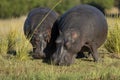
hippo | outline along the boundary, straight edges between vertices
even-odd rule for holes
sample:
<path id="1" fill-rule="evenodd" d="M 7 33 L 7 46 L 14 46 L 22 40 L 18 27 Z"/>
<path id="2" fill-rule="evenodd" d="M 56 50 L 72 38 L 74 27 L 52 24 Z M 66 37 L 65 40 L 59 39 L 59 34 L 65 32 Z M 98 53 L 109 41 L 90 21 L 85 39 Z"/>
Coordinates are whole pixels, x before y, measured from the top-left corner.
<path id="1" fill-rule="evenodd" d="M 50 42 L 51 37 L 51 33 L 52 27 L 53 27 L 55 22 L 56 22 L 58 15 L 56 12 L 48 8 L 43 8 L 39 7 L 41 8 L 35 8 L 29 12 L 29 13 L 27 17 L 24 24 L 24 33 L 26 37 L 30 42 L 31 43 L 33 48 L 33 52 L 32 57 L 38 59 L 47 57 L 46 56 L 46 51 L 48 52 L 50 52 L 46 50 L 46 48 Z"/>
<path id="2" fill-rule="evenodd" d="M 57 48 L 56 52 L 52 55 L 52 60 L 53 64 L 60 65 L 70 65 L 75 62 L 74 61 L 78 53 L 81 52 L 85 51 L 91 54 L 95 62 L 98 62 L 99 58 L 99 53 L 98 55 L 97 49 L 105 42 L 107 35 L 108 31 L 108 27 L 106 19 L 104 15 L 101 11 L 94 7 L 89 5 L 83 4 L 84 5 L 79 5 L 72 8 L 65 13 L 61 16 L 58 24 L 59 34 L 58 38 L 56 40 L 56 44 Z"/>

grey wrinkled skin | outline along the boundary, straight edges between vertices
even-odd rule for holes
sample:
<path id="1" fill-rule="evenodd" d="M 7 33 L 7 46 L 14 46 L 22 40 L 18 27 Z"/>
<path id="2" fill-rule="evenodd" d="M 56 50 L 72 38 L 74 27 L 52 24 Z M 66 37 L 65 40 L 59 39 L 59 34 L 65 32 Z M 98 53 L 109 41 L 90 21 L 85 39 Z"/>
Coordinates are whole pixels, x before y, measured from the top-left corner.
<path id="1" fill-rule="evenodd" d="M 105 42 L 107 34 L 108 28 L 107 22 L 103 13 L 101 12 L 96 8 L 92 6 L 88 5 L 79 5 L 69 10 L 64 14 L 61 17 L 59 21 L 58 26 L 60 33 L 60 34 L 56 41 L 57 47 L 57 51 L 53 54 L 52 59 L 54 64 L 63 65 L 69 65 L 73 63 L 77 55 L 77 53 L 86 51 L 91 54 L 95 62 L 96 61 L 97 63 L 99 55 L 98 54 L 97 49 Z"/>
<path id="2" fill-rule="evenodd" d="M 46 50 L 45 49 L 49 43 L 50 42 L 51 34 L 52 27 L 53 27 L 56 20 L 58 16 L 58 14 L 56 12 L 52 11 L 50 13 L 45 19 L 41 24 L 41 22 L 44 18 L 46 15 L 50 10 L 49 8 L 36 8 L 32 10 L 31 10 L 28 15 L 25 21 L 24 26 L 24 33 L 25 35 L 28 40 L 30 39 L 30 43 L 32 44 L 33 48 L 33 55 L 32 53 L 33 58 L 45 58 L 47 56 L 45 52 L 50 52 Z"/>

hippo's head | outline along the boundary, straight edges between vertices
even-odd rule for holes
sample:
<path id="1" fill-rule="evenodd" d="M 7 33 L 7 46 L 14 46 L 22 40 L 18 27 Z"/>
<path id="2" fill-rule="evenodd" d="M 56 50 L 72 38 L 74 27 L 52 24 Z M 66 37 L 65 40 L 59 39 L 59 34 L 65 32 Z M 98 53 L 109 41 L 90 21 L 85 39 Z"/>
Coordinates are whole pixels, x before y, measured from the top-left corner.
<path id="1" fill-rule="evenodd" d="M 46 51 L 44 51 L 47 45 L 48 42 L 49 44 L 50 36 L 50 32 L 48 30 L 44 31 L 46 30 L 42 31 L 41 30 L 41 34 L 40 32 L 35 32 L 32 37 L 30 43 L 31 41 L 31 43 L 33 47 L 33 56 L 32 54 L 33 58 L 37 58 L 37 59 L 41 58 L 45 58 L 46 57 L 45 52 Z"/>
<path id="2" fill-rule="evenodd" d="M 73 31 L 72 32 L 70 31 L 66 31 L 68 32 L 61 33 L 59 37 L 57 38 L 56 42 L 57 46 L 57 50 L 56 51 L 53 55 L 52 59 L 54 64 L 61 65 L 69 65 L 73 63 L 76 56 L 76 52 L 78 52 L 78 49 L 76 44 L 79 43 L 77 41 L 79 34 L 78 36 L 77 32 Z"/>

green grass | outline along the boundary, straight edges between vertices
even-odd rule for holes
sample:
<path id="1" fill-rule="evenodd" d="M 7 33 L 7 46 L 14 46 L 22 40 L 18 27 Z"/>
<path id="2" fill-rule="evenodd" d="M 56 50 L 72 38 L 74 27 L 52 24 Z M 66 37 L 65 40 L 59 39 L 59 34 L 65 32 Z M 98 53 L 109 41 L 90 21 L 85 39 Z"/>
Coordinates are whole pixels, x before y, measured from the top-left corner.
<path id="1" fill-rule="evenodd" d="M 114 53 L 109 54 L 103 51 L 105 50 L 102 49 L 105 49 L 104 46 L 99 50 L 100 54 L 101 61 L 97 63 L 94 63 L 91 58 L 87 59 L 76 59 L 74 64 L 73 64 L 70 66 L 58 66 L 50 64 L 45 63 L 40 59 L 36 60 L 32 59 L 31 58 L 28 53 L 32 50 L 32 47 L 28 40 L 26 40 L 24 35 L 23 32 L 23 25 L 25 18 L 26 17 L 20 17 L 22 18 L 5 20 L 0 20 L 0 80 L 120 80 L 120 59 L 118 55 L 118 57 L 114 56 Z M 16 56 L 6 54 L 9 46 L 7 45 L 10 44 L 12 46 L 13 50 L 16 50 Z M 109 29 L 112 28 L 114 29 L 116 25 L 116 20 L 112 19 L 108 19 Z M 119 22 L 118 24 L 118 28 L 120 26 Z"/>
<path id="2" fill-rule="evenodd" d="M 119 18 L 114 21 L 116 23 L 111 27 L 109 27 L 108 37 L 106 42 L 105 45 L 104 45 L 107 50 L 112 53 L 120 54 L 120 24 L 119 26 L 120 22 L 119 24 L 120 20 Z"/>
<path id="3" fill-rule="evenodd" d="M 6 59 L 6 57 L 2 58 L 0 58 L 0 65 L 1 63 L 0 70 L 0 78 L 3 80 L 35 80 L 119 80 L 120 78 L 120 70 L 119 65 L 120 67 L 120 61 L 116 59 L 112 59 L 108 57 L 107 58 L 103 58 L 103 62 L 97 63 L 92 62 L 79 59 L 76 60 L 75 63 L 70 66 L 61 66 L 49 65 L 45 63 L 42 62 L 42 60 L 27 60 L 21 61 L 17 59 Z"/>

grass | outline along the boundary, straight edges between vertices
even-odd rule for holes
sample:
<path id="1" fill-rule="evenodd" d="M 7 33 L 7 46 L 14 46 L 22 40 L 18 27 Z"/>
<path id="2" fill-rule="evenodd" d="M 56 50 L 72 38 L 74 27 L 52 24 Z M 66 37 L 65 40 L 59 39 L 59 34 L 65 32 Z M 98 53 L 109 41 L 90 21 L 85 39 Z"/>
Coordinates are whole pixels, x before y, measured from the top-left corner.
<path id="1" fill-rule="evenodd" d="M 105 42 L 105 47 L 109 52 L 113 53 L 120 54 L 120 23 L 119 25 L 120 19 L 117 19 L 113 22 L 115 22 L 113 26 L 109 28 L 108 37 L 106 43 Z"/>
<path id="2" fill-rule="evenodd" d="M 28 53 L 32 50 L 32 47 L 28 40 L 25 39 L 23 32 L 23 25 L 25 18 L 26 17 L 22 17 L 20 18 L 5 20 L 0 20 L 0 79 L 3 80 L 120 80 L 120 62 L 119 58 L 114 57 L 112 54 L 109 54 L 103 51 L 104 47 L 100 48 L 99 52 L 101 53 L 100 55 L 101 61 L 98 63 L 94 63 L 91 58 L 89 59 L 83 59 L 85 58 L 75 60 L 75 63 L 70 66 L 58 66 L 50 64 L 44 63 L 41 59 L 37 60 L 32 60 Z M 113 29 L 117 26 L 116 25 L 117 20 L 115 19 L 108 18 L 109 29 Z M 16 56 L 7 54 L 7 52 L 10 46 L 14 46 L 9 50 L 15 50 L 16 52 Z M 117 23 L 119 25 L 117 25 L 119 28 L 120 24 L 118 23 Z M 119 22 L 120 20 L 118 21 Z"/>
<path id="3" fill-rule="evenodd" d="M 61 66 L 49 65 L 45 63 L 42 62 L 42 60 L 27 60 L 21 61 L 17 59 L 11 59 L 1 58 L 0 61 L 1 66 L 0 67 L 0 78 L 3 80 L 35 80 L 107 80 L 119 80 L 120 76 L 120 70 L 119 65 L 120 67 L 120 61 L 116 59 L 113 59 L 109 58 L 103 59 L 103 62 L 97 63 L 92 62 L 88 61 L 80 60 L 81 59 L 76 60 L 76 61 L 73 65 L 69 66 Z"/>

